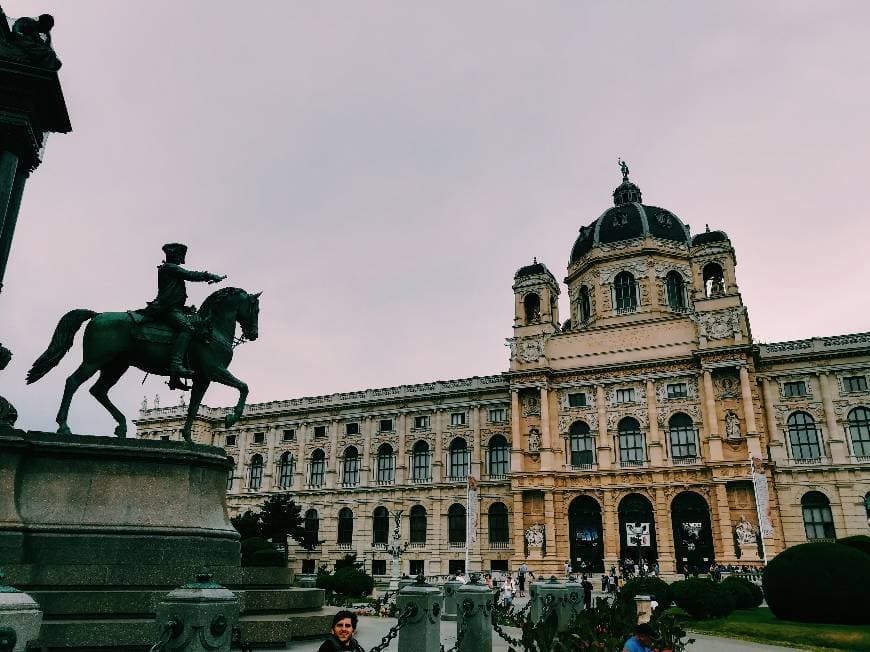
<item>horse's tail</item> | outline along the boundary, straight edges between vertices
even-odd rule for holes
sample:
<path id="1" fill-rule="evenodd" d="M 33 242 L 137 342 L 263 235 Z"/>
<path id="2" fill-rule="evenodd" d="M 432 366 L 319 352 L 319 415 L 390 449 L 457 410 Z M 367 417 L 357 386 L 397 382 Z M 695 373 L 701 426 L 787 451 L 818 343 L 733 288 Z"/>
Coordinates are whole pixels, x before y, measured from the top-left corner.
<path id="1" fill-rule="evenodd" d="M 27 384 L 34 383 L 55 367 L 72 346 L 75 335 L 83 323 L 95 316 L 97 312 L 87 309 L 76 309 L 67 313 L 60 319 L 47 349 L 33 364 L 27 374 L 26 379 Z"/>

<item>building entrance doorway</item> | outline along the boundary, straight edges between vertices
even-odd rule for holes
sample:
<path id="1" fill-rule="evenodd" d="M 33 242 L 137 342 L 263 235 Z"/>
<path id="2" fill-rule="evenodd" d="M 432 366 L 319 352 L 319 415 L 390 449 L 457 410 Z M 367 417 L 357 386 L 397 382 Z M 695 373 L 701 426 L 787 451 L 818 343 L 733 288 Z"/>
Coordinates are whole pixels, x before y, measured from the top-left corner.
<path id="1" fill-rule="evenodd" d="M 637 573 L 642 573 L 645 565 L 648 573 L 658 560 L 654 513 L 652 504 L 645 496 L 638 494 L 629 494 L 621 500 L 618 508 L 620 541 L 620 559 L 627 571 L 634 573 L 637 565 Z"/>
<path id="2" fill-rule="evenodd" d="M 602 572 L 604 568 L 603 557 L 603 537 L 601 507 L 591 496 L 579 496 L 570 503 L 568 514 L 569 519 L 570 557 L 572 571 L 580 573 Z"/>
<path id="3" fill-rule="evenodd" d="M 715 559 L 709 507 L 703 497 L 696 493 L 687 491 L 677 495 L 671 505 L 671 511 L 677 572 L 694 574 L 706 571 Z"/>

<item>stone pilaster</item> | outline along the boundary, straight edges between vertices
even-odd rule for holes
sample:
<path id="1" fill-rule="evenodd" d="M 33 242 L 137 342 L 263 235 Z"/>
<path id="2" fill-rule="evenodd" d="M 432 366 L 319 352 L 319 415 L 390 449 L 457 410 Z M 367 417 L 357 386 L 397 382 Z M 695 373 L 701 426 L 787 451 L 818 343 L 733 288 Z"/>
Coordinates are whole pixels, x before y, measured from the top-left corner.
<path id="1" fill-rule="evenodd" d="M 596 405 L 598 420 L 598 447 L 596 457 L 599 469 L 603 470 L 607 470 L 611 468 L 613 463 L 612 452 L 607 424 L 607 411 L 604 387 L 600 385 L 595 386 L 596 398 Z"/>
<path id="2" fill-rule="evenodd" d="M 707 434 L 710 462 L 723 461 L 721 437 L 719 435 L 719 430 L 718 417 L 715 404 L 715 395 L 712 380 L 712 375 L 710 370 L 704 370 L 702 386 L 704 398 L 705 414 L 705 423 Z"/>
<path id="3" fill-rule="evenodd" d="M 828 454 L 832 463 L 837 464 L 843 464 L 847 462 L 849 455 L 848 445 L 844 438 L 844 434 L 837 421 L 832 399 L 833 389 L 830 374 L 826 373 L 818 373 L 817 375 L 823 402 L 826 424 L 825 438 L 827 442 Z"/>
<path id="4" fill-rule="evenodd" d="M 647 413 L 649 425 L 648 442 L 647 444 L 649 461 L 652 466 L 661 466 L 665 457 L 667 456 L 658 423 L 656 406 L 656 399 L 655 386 L 653 381 L 648 379 L 645 384 L 647 407 Z"/>
<path id="5" fill-rule="evenodd" d="M 547 387 L 543 386 L 540 390 L 541 428 L 541 471 L 549 471 L 553 470 L 553 455 L 550 416 L 549 393 Z"/>
<path id="6" fill-rule="evenodd" d="M 760 439 L 757 427 L 752 392 L 752 388 L 749 377 L 748 369 L 746 365 L 739 366 L 739 375 L 744 416 L 746 427 L 746 435 L 748 450 L 751 456 L 762 457 Z"/>
<path id="7" fill-rule="evenodd" d="M 768 436 L 768 444 L 771 461 L 775 463 L 782 463 L 788 458 L 786 447 L 787 443 L 783 439 L 782 434 L 777 427 L 775 416 L 775 408 L 778 396 L 778 392 L 775 382 L 767 378 L 763 379 L 763 390 L 765 402 L 765 411 L 767 420 Z"/>
<path id="8" fill-rule="evenodd" d="M 512 442 L 511 465 L 512 471 L 521 471 L 523 467 L 523 459 L 522 444 L 520 428 L 520 421 L 521 415 L 519 405 L 518 390 L 512 388 L 511 393 L 511 426 Z"/>
<path id="9" fill-rule="evenodd" d="M 659 564 L 662 573 L 671 573 L 676 572 L 671 517 L 668 501 L 663 488 L 659 487 L 654 491 L 656 526 L 656 534 Z"/>

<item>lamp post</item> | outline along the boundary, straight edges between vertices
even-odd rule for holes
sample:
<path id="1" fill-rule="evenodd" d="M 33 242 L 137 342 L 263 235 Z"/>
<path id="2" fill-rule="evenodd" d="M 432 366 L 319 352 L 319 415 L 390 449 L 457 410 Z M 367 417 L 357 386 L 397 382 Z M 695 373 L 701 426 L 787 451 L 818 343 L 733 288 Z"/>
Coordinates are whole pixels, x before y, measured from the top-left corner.
<path id="1" fill-rule="evenodd" d="M 406 548 L 406 544 L 400 544 L 401 534 L 400 524 L 401 520 L 402 510 L 395 510 L 390 513 L 394 519 L 393 542 L 387 546 L 386 551 L 392 556 L 391 580 L 388 588 L 391 591 L 397 591 L 400 572 L 400 564 L 401 556 L 404 552 Z"/>

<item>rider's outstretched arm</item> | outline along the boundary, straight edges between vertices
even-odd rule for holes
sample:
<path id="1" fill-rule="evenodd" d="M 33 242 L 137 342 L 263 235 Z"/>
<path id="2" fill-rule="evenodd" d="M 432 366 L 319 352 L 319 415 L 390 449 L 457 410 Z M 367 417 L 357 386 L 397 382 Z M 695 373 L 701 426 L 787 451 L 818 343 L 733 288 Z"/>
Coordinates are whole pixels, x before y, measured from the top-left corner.
<path id="1" fill-rule="evenodd" d="M 206 282 L 213 283 L 218 282 L 226 278 L 226 276 L 219 275 L 204 271 L 195 271 L 186 269 L 178 265 L 171 265 L 176 273 L 182 278 L 187 281 L 196 282 Z"/>

